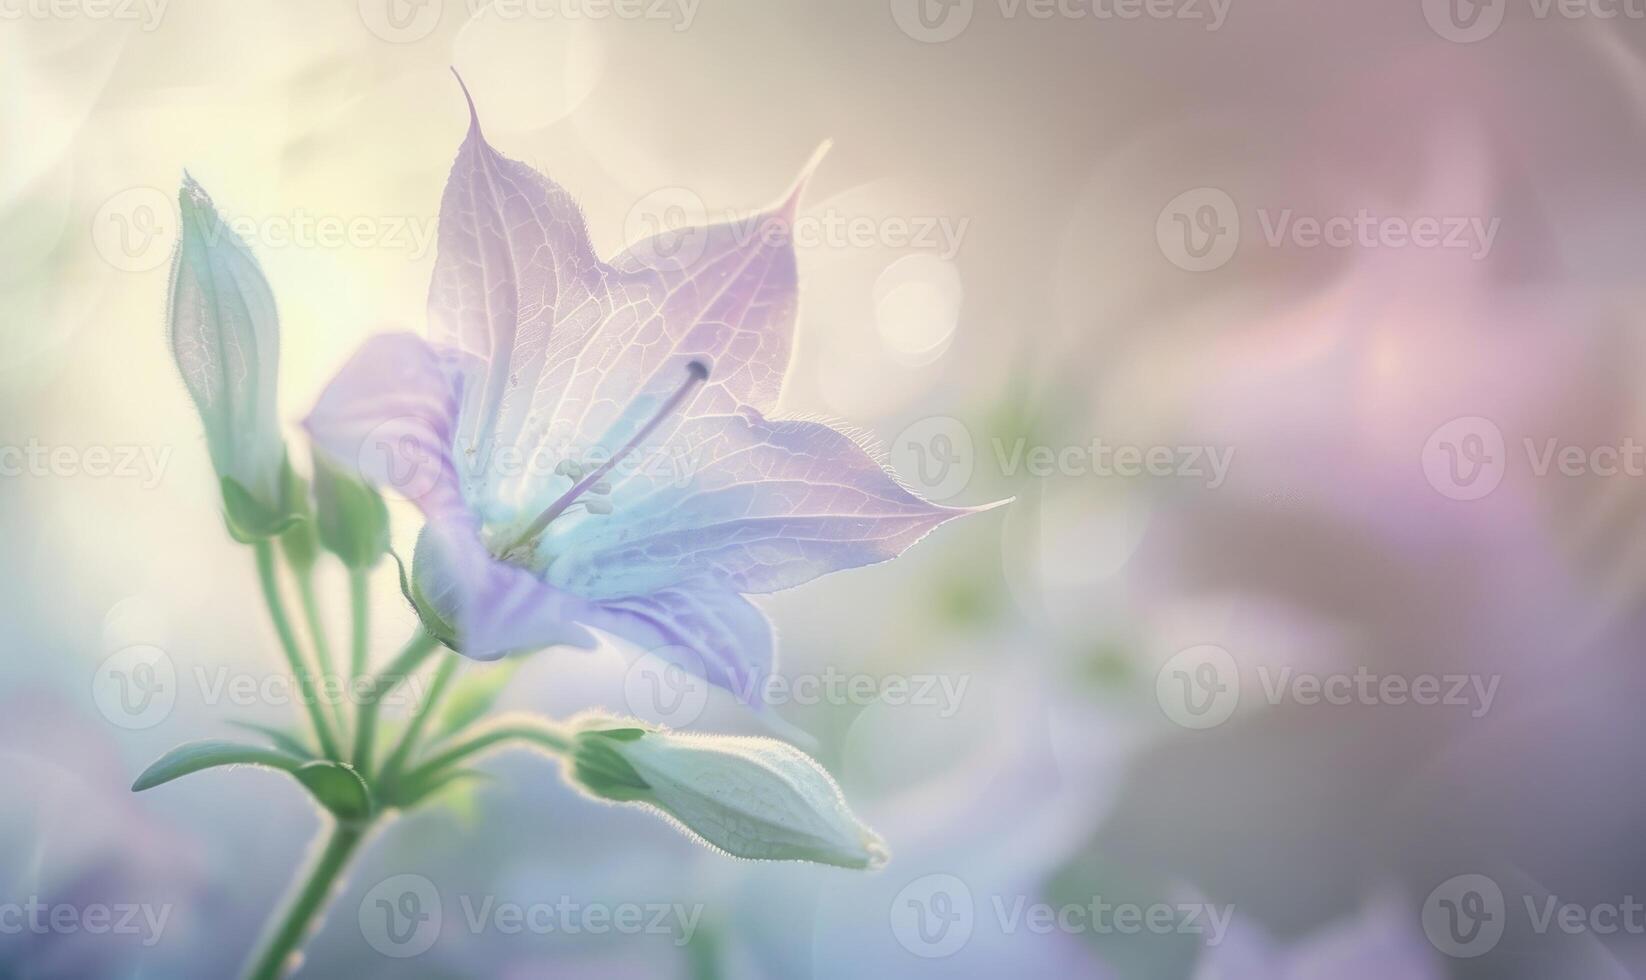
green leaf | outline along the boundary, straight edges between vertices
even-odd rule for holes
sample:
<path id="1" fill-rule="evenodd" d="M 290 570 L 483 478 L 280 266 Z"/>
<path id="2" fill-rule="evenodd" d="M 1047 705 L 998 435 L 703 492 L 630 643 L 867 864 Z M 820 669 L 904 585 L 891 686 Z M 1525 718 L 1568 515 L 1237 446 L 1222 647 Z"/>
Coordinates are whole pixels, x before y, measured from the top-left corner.
<path id="1" fill-rule="evenodd" d="M 206 740 L 178 746 L 167 753 L 145 770 L 132 785 L 133 792 L 140 792 L 195 772 L 214 767 L 241 765 L 258 765 L 291 773 L 302 765 L 301 761 L 285 753 L 266 748 L 219 740 Z"/>
<path id="2" fill-rule="evenodd" d="M 263 735 L 278 749 L 294 756 L 303 761 L 308 761 L 319 757 L 319 753 L 296 734 L 277 727 L 238 721 L 232 721 L 228 723 L 243 730 Z"/>
<path id="3" fill-rule="evenodd" d="M 523 661 L 518 658 L 494 664 L 471 667 L 452 684 L 432 732 L 433 739 L 441 739 L 460 731 L 481 718 L 490 710 Z"/>
<path id="4" fill-rule="evenodd" d="M 373 803 L 369 787 L 357 771 L 346 764 L 328 761 L 316 761 L 298 766 L 293 774 L 311 793 L 319 803 L 341 820 L 350 821 L 365 819 L 373 813 Z"/>

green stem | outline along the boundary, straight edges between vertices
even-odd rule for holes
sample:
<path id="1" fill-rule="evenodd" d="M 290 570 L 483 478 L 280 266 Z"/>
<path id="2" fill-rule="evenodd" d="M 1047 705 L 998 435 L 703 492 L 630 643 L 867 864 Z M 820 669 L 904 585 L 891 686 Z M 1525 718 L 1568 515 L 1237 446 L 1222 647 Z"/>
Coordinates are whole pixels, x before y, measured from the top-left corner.
<path id="1" fill-rule="evenodd" d="M 368 825 L 339 824 L 333 827 L 328 838 L 288 901 L 274 928 L 266 935 L 246 972 L 247 980 L 277 980 L 291 972 L 287 967 L 327 903 L 343 871 L 369 831 Z"/>
<path id="2" fill-rule="evenodd" d="M 368 577 L 365 569 L 349 568 L 352 631 L 351 642 L 351 678 L 357 681 L 367 673 L 367 643 L 369 626 Z"/>
<path id="3" fill-rule="evenodd" d="M 572 735 L 568 730 L 531 716 L 510 717 L 505 716 L 467 738 L 442 751 L 408 773 L 402 781 L 407 785 L 414 785 L 446 768 L 503 743 L 519 741 L 545 748 L 563 756 L 570 748 Z"/>
<path id="4" fill-rule="evenodd" d="M 341 684 L 315 593 L 311 570 L 294 570 L 298 585 L 300 598 L 315 650 L 317 664 L 320 672 L 321 690 L 326 692 L 330 700 L 339 740 L 346 741 L 348 718 L 345 709 L 345 698 L 330 696 L 340 690 L 333 684 Z"/>
<path id="5" fill-rule="evenodd" d="M 381 700 L 411 675 L 438 646 L 438 642 L 419 627 L 416 634 L 406 645 L 392 663 L 374 678 L 362 693 L 357 719 L 356 736 L 353 755 L 355 767 L 364 778 L 371 779 L 375 733 Z"/>
<path id="6" fill-rule="evenodd" d="M 392 782 L 415 750 L 422 732 L 434 710 L 455 675 L 458 665 L 458 658 L 454 655 L 442 658 L 428 694 L 410 717 L 406 728 L 397 744 L 390 754 L 383 770 L 383 782 Z"/>
<path id="7" fill-rule="evenodd" d="M 266 540 L 259 540 L 255 545 L 256 558 L 262 592 L 281 644 L 291 670 L 303 688 L 303 700 L 315 729 L 322 750 L 330 759 L 341 759 L 337 744 L 316 698 L 312 677 L 304 660 L 280 595 L 272 544 Z"/>

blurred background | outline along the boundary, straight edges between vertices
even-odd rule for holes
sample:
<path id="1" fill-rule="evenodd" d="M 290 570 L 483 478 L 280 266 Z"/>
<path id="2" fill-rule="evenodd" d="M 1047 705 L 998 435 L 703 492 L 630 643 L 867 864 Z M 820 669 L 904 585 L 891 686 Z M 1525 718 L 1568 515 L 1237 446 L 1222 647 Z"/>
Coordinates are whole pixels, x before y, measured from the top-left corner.
<path id="1" fill-rule="evenodd" d="M 495 778 L 403 819 L 374 841 L 337 896 L 299 976 L 622 977 L 1094 976 L 1120 979 L 1626 977 L 1646 968 L 1645 664 L 1637 632 L 1646 608 L 1646 422 L 1639 390 L 1646 220 L 1646 6 L 1633 0 L 847 0 L 819 3 L 730 0 L 0 0 L 0 778 L 0 975 L 14 978 L 232 976 L 302 860 L 320 817 L 286 778 L 253 768 L 201 775 L 136 797 L 131 779 L 173 744 L 295 717 L 248 553 L 222 531 L 216 482 L 162 325 L 183 169 L 202 182 L 262 263 L 280 304 L 282 418 L 292 424 L 360 341 L 383 328 L 422 329 L 439 195 L 467 118 L 448 66 L 462 71 L 498 150 L 546 171 L 580 199 L 603 255 L 660 228 L 741 214 L 777 199 L 818 144 L 833 141 L 796 221 L 802 309 L 783 413 L 842 419 L 879 443 L 904 481 L 947 504 L 1014 503 L 936 532 L 902 559 L 770 597 L 790 692 L 761 719 L 716 694 L 672 722 L 707 731 L 775 732 L 815 753 L 894 853 L 879 873 L 734 861 L 706 851 L 647 813 L 592 805 L 564 787 L 551 760 L 513 753 L 484 764 Z M 562 716 L 592 706 L 639 715 L 630 649 L 547 651 L 523 661 L 501 703 Z M 385 659 L 415 624 L 386 562 L 374 583 L 374 651 Z M 411 889 L 434 920 L 412 943 L 379 910 Z M 348 611 L 342 572 L 323 571 L 321 603 L 338 632 Z M 405 554 L 417 521 L 395 509 L 395 545 Z"/>

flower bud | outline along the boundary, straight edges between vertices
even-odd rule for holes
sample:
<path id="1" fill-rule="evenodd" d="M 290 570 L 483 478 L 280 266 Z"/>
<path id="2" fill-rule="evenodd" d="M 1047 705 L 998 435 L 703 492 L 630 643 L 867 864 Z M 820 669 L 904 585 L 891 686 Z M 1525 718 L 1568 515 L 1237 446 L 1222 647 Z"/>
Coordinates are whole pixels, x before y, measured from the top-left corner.
<path id="1" fill-rule="evenodd" d="M 169 297 L 169 323 L 171 348 L 185 384 L 201 416 L 212 461 L 221 483 L 230 531 L 243 540 L 268 537 L 281 532 L 296 518 L 290 505 L 291 483 L 277 417 L 278 323 L 273 295 L 257 262 L 240 238 L 222 222 L 206 192 L 186 174 L 179 195 L 181 223 L 180 239 L 174 256 Z"/>
<path id="2" fill-rule="evenodd" d="M 327 460 L 321 452 L 313 455 L 315 504 L 320 543 L 351 568 L 363 570 L 373 567 L 389 549 L 389 529 L 386 505 L 377 491 Z"/>
<path id="3" fill-rule="evenodd" d="M 649 730 L 624 722 L 601 718 L 581 722 L 571 750 L 570 778 L 580 789 L 597 798 L 652 807 L 705 843 L 737 857 L 770 860 L 799 860 L 859 869 L 881 867 L 890 855 L 881 839 L 854 817 L 834 779 L 812 759 L 786 743 L 759 737 L 701 735 Z"/>

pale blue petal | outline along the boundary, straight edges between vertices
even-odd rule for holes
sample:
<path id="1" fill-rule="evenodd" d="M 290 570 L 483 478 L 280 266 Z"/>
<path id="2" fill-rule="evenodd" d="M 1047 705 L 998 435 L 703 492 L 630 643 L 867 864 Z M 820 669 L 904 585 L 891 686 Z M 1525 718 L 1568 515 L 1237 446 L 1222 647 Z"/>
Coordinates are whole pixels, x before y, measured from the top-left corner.
<path id="1" fill-rule="evenodd" d="M 635 643 L 645 649 L 695 672 L 702 671 L 707 680 L 742 696 L 756 691 L 774 667 L 775 636 L 767 616 L 739 594 L 711 585 L 685 585 L 651 594 L 597 603 L 589 624 Z"/>
<path id="2" fill-rule="evenodd" d="M 612 488 L 612 514 L 583 516 L 551 526 L 539 556 L 548 560 L 548 580 L 579 594 L 599 600 L 639 594 L 705 578 L 738 593 L 765 593 L 793 587 L 829 572 L 881 562 L 897 556 L 939 524 L 972 511 L 941 507 L 917 497 L 850 437 L 826 425 L 808 421 L 771 421 L 750 409 L 735 415 L 702 417 L 685 422 L 674 440 L 685 469 L 679 474 L 636 472 Z"/>

